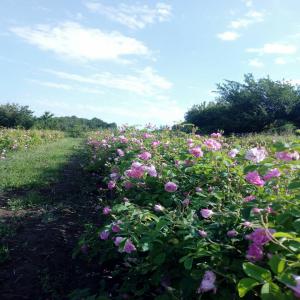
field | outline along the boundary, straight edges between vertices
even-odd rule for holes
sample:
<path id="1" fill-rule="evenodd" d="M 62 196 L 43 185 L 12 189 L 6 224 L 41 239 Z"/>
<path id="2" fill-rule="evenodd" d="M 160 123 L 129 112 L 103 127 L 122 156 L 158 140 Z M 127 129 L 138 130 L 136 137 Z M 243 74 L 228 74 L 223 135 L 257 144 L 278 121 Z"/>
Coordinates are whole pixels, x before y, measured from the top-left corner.
<path id="1" fill-rule="evenodd" d="M 46 140 L 31 148 L 23 147 L 10 151 L 0 163 L 1 181 L 1 210 L 0 287 L 3 299 L 84 299 L 88 300 L 123 299 L 154 299 L 158 300 L 179 299 L 295 299 L 300 296 L 300 206 L 300 167 L 299 162 L 300 142 L 296 136 L 276 136 L 256 135 L 240 137 L 223 137 L 220 133 L 204 136 L 168 130 L 155 131 L 150 129 L 138 130 L 129 126 L 119 130 L 90 133 L 88 139 L 60 137 L 52 141 Z"/>

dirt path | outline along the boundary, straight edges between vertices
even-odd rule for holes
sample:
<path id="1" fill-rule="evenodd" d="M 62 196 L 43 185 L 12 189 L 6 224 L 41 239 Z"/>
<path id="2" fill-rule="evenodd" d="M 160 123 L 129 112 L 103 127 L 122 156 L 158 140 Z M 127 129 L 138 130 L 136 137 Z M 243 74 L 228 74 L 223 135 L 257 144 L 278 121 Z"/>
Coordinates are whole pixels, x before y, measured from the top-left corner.
<path id="1" fill-rule="evenodd" d="M 58 299 L 67 299 L 67 295 L 73 290 L 77 288 L 96 285 L 100 275 L 94 267 L 72 258 L 72 252 L 83 229 L 83 224 L 89 221 L 97 222 L 98 215 L 95 209 L 95 200 L 96 196 L 93 192 L 95 185 L 91 176 L 84 171 L 81 165 L 83 161 L 82 154 L 78 153 L 71 159 L 67 165 L 63 167 L 59 180 L 52 186 L 43 189 L 38 192 L 50 199 L 51 205 L 38 209 L 32 209 L 14 213 L 3 210 L 1 214 L 6 223 L 10 224 L 16 228 L 16 234 L 7 241 L 10 249 L 10 260 L 0 266 L 0 300 L 27 299 L 33 300 Z"/>

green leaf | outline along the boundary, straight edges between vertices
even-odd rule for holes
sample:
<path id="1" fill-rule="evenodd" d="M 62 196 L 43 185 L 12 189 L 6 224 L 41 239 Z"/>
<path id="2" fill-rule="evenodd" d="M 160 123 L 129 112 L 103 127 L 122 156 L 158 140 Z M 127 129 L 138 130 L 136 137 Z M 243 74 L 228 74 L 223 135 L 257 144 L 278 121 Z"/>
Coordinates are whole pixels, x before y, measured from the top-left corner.
<path id="1" fill-rule="evenodd" d="M 261 282 L 271 281 L 272 277 L 271 272 L 268 270 L 253 264 L 254 263 L 246 262 L 248 263 L 243 263 L 243 269 L 246 274 L 250 277 L 255 279 Z"/>
<path id="2" fill-rule="evenodd" d="M 243 298 L 246 294 L 247 292 L 251 290 L 256 286 L 260 284 L 259 282 L 251 278 L 244 278 L 240 280 L 238 284 L 238 292 L 240 297 Z"/>
<path id="3" fill-rule="evenodd" d="M 264 300 L 278 300 L 282 299 L 282 294 L 280 289 L 279 286 L 272 282 L 268 283 L 266 283 L 262 286 L 261 291 L 261 299 Z"/>
<path id="4" fill-rule="evenodd" d="M 184 265 L 185 269 L 190 270 L 192 269 L 193 259 L 194 258 L 189 257 L 184 261 Z"/>
<path id="5" fill-rule="evenodd" d="M 156 256 L 155 257 L 153 260 L 153 263 L 156 265 L 160 265 L 164 262 L 166 258 L 166 254 L 165 253 L 161 253 Z"/>
<path id="6" fill-rule="evenodd" d="M 269 263 L 268 263 L 271 268 L 271 269 L 275 274 L 279 274 L 283 272 L 285 267 L 286 262 L 285 260 L 280 258 L 279 256 L 273 255 L 271 259 L 269 261 Z"/>
<path id="7" fill-rule="evenodd" d="M 288 185 L 288 189 L 299 189 L 300 187 L 300 181 L 293 181 Z"/>
<path id="8" fill-rule="evenodd" d="M 271 235 L 276 238 L 281 238 L 283 237 L 289 239 L 293 239 L 296 237 L 293 235 L 288 233 L 282 232 L 277 232 Z"/>

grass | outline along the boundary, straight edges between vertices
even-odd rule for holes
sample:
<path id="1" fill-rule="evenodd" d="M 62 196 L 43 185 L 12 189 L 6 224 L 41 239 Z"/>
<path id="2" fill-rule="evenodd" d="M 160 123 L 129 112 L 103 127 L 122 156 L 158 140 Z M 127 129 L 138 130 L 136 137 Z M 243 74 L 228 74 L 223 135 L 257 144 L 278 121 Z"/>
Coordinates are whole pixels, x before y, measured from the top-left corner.
<path id="1" fill-rule="evenodd" d="M 15 190 L 27 190 L 36 187 L 45 187 L 55 181 L 62 167 L 77 150 L 83 139 L 65 138 L 53 143 L 44 144 L 36 148 L 29 150 L 22 150 L 8 155 L 7 159 L 0 162 L 0 174 L 1 178 L 0 187 L 0 191 Z M 34 198 L 34 194 L 29 197 Z"/>

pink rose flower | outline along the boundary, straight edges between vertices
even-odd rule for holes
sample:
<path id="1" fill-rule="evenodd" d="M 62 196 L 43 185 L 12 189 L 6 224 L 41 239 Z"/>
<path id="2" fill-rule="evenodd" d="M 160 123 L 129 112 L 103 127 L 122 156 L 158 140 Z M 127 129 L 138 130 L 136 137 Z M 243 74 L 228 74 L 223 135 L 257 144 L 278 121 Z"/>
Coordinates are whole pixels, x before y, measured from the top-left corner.
<path id="1" fill-rule="evenodd" d="M 193 147 L 195 148 L 191 148 L 189 151 L 189 153 L 193 155 L 193 156 L 197 158 L 202 157 L 203 157 L 203 153 L 200 147 Z"/>
<path id="2" fill-rule="evenodd" d="M 99 235 L 100 239 L 105 240 L 107 240 L 110 234 L 111 233 L 107 230 L 102 231 Z"/>
<path id="3" fill-rule="evenodd" d="M 165 191 L 170 192 L 175 192 L 178 188 L 176 184 L 172 182 L 167 182 L 165 185 Z"/>
<path id="4" fill-rule="evenodd" d="M 262 187 L 265 183 L 265 181 L 261 179 L 261 178 L 258 172 L 256 171 L 252 171 L 254 172 L 249 172 L 245 177 L 246 180 L 250 183 L 257 186 Z"/>
<path id="5" fill-rule="evenodd" d="M 281 175 L 280 171 L 276 168 L 269 170 L 265 176 L 262 178 L 266 181 L 267 181 L 273 178 L 280 177 Z"/>
<path id="6" fill-rule="evenodd" d="M 146 161 L 150 159 L 151 159 L 152 156 L 151 153 L 150 153 L 146 151 L 137 156 L 139 157 L 139 158 Z"/>
<path id="7" fill-rule="evenodd" d="M 103 208 L 103 215 L 109 215 L 111 212 L 111 208 L 108 206 L 107 206 Z"/>
<path id="8" fill-rule="evenodd" d="M 207 232 L 206 232 L 203 230 L 198 230 L 198 234 L 202 237 L 204 238 L 207 237 Z"/>
<path id="9" fill-rule="evenodd" d="M 236 156 L 239 152 L 239 150 L 237 149 L 233 149 L 229 151 L 228 156 L 232 158 L 235 158 Z"/>
<path id="10" fill-rule="evenodd" d="M 208 139 L 204 141 L 204 143 L 209 150 L 215 151 L 220 150 L 222 146 L 221 143 L 220 143 L 214 139 Z"/>
<path id="11" fill-rule="evenodd" d="M 201 209 L 201 210 L 200 212 L 203 218 L 208 218 L 212 216 L 213 215 L 213 211 L 209 209 Z"/>
<path id="12" fill-rule="evenodd" d="M 127 239 L 125 243 L 124 250 L 123 248 L 124 252 L 125 252 L 129 254 L 134 251 L 136 251 L 136 248 L 130 239 Z"/>
<path id="13" fill-rule="evenodd" d="M 267 154 L 265 148 L 259 148 L 255 147 L 247 151 L 245 158 L 248 160 L 250 160 L 255 163 L 258 163 L 262 161 L 266 158 Z"/>
<path id="14" fill-rule="evenodd" d="M 216 291 L 215 280 L 216 282 L 216 277 L 214 273 L 215 272 L 210 271 L 206 271 L 198 289 L 197 292 L 198 293 L 200 294 L 201 293 L 212 291 L 215 293 Z"/>

